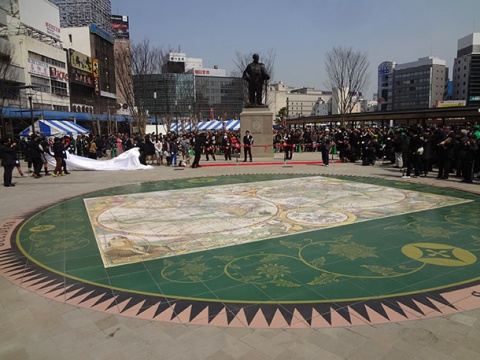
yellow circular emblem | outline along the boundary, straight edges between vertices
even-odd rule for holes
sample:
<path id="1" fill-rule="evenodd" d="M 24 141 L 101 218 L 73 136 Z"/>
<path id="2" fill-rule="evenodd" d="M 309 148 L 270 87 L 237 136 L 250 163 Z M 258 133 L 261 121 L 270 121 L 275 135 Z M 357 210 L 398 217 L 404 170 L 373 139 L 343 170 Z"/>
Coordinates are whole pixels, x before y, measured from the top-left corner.
<path id="1" fill-rule="evenodd" d="M 441 266 L 447 266 L 454 267 L 471 265 L 477 261 L 477 257 L 469 251 L 456 247 L 444 244 L 428 243 L 415 243 L 404 246 L 401 250 L 404 255 L 415 260 L 429 264 Z"/>

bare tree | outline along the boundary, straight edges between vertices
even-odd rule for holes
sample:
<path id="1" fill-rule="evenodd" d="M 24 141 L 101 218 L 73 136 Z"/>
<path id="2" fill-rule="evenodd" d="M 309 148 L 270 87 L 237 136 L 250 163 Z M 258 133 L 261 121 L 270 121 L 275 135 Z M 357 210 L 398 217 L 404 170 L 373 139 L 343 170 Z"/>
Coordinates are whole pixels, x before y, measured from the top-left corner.
<path id="1" fill-rule="evenodd" d="M 366 54 L 359 51 L 355 51 L 351 48 L 334 47 L 333 50 L 326 54 L 326 68 L 328 79 L 326 86 L 332 88 L 332 101 L 337 104 L 339 114 L 344 115 L 351 113 L 355 105 L 358 101 L 359 95 L 367 89 L 369 85 L 369 79 L 368 72 L 369 62 Z M 345 117 L 341 116 L 341 126 L 345 126 Z"/>
<path id="2" fill-rule="evenodd" d="M 239 52 L 235 52 L 234 65 L 235 65 L 234 69 L 231 74 L 234 77 L 242 77 L 244 71 L 249 63 L 251 63 L 254 53 L 258 54 L 260 58 L 260 62 L 264 64 L 268 74 L 270 75 L 270 79 L 273 80 L 274 76 L 274 68 L 276 53 L 273 49 L 269 49 L 264 55 L 260 52 L 254 52 L 247 54 L 243 54 Z M 248 104 L 248 89 L 245 85 L 244 90 L 244 104 Z M 272 99 L 266 99 L 266 104 L 269 105 L 268 102 Z"/>
<path id="3" fill-rule="evenodd" d="M 155 47 L 151 45 L 149 39 L 144 39 L 142 42 L 132 44 L 131 48 L 132 58 L 132 71 L 133 75 L 160 74 L 162 68 L 165 52 L 161 48 Z"/>
<path id="4" fill-rule="evenodd" d="M 135 75 L 148 75 L 161 73 L 162 63 L 164 56 L 164 52 L 159 48 L 151 46 L 149 40 L 146 39 L 136 44 L 132 44 L 128 41 L 117 41 L 115 47 L 115 64 L 117 91 L 120 100 L 127 105 L 133 120 L 133 125 L 138 128 L 140 134 L 145 134 L 147 121 L 147 111 L 142 103 L 136 104 L 133 77 Z"/>

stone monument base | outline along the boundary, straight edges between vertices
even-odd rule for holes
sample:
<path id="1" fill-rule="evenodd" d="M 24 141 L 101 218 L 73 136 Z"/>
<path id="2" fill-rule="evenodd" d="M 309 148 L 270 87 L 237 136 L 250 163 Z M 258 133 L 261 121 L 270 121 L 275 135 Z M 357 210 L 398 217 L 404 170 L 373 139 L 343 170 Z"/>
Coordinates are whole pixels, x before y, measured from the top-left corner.
<path id="1" fill-rule="evenodd" d="M 268 107 L 248 107 L 243 109 L 242 113 L 240 115 L 240 128 L 241 134 L 240 139 L 243 146 L 243 138 L 247 130 L 249 130 L 254 140 L 252 151 L 252 155 L 254 159 L 263 158 L 268 158 L 273 159 L 274 156 L 272 147 L 273 141 L 273 114 Z M 242 152 L 241 159 L 243 159 L 243 147 Z"/>

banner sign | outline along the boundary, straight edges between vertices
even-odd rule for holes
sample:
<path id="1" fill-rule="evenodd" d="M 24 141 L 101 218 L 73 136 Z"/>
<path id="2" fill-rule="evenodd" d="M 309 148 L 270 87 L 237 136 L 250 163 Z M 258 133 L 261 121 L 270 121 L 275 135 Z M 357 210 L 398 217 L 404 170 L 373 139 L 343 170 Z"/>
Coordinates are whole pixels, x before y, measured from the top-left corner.
<path id="1" fill-rule="evenodd" d="M 49 78 L 49 66 L 47 63 L 40 61 L 34 59 L 28 58 L 28 72 L 32 74 L 38 75 Z"/>
<path id="2" fill-rule="evenodd" d="M 73 82 L 77 83 L 91 87 L 94 87 L 94 83 L 92 75 L 90 74 L 77 69 L 72 68 L 71 71 L 70 76 L 70 80 Z"/>

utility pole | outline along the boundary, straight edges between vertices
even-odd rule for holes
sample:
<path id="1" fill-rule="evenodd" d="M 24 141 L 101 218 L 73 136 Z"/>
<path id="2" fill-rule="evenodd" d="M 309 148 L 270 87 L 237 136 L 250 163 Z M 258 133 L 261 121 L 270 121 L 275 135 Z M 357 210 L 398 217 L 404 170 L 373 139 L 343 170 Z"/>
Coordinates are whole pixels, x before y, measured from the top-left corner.
<path id="1" fill-rule="evenodd" d="M 154 106 L 155 118 L 156 132 L 156 136 L 158 139 L 158 125 L 157 110 L 157 106 L 156 108 L 157 102 L 157 92 L 155 92 L 153 93 L 154 97 Z"/>
<path id="2" fill-rule="evenodd" d="M 34 116 L 33 115 L 33 99 L 31 95 L 29 96 L 28 97 L 30 109 L 31 127 L 32 129 L 32 135 L 35 134 Z"/>

